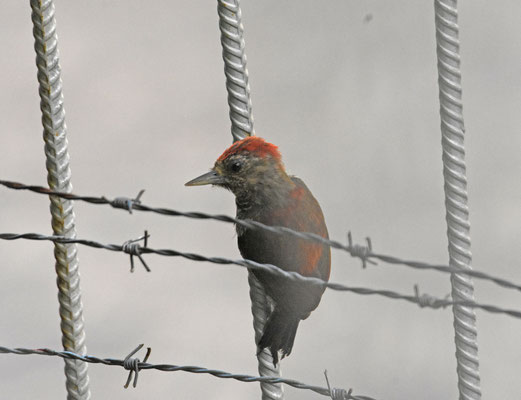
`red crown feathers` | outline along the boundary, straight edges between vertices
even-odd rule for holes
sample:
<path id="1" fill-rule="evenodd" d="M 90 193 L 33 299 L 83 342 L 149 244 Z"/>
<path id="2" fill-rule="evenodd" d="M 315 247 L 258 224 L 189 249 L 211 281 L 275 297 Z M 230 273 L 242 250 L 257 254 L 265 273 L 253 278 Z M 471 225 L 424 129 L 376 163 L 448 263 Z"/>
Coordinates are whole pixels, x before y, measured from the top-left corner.
<path id="1" fill-rule="evenodd" d="M 281 155 L 279 151 L 277 146 L 267 142 L 263 139 L 259 137 L 255 136 L 250 136 L 236 142 L 232 145 L 219 157 L 217 161 L 222 161 L 231 156 L 237 154 L 245 152 L 246 153 L 252 153 L 252 154 L 262 158 L 269 156 L 277 160 L 281 160 Z"/>

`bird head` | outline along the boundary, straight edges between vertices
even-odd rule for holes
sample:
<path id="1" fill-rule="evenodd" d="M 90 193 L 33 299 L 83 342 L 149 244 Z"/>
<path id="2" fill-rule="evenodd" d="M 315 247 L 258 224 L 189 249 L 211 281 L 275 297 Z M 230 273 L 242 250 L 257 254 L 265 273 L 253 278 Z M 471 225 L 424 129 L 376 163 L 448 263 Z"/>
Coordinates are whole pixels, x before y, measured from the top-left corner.
<path id="1" fill-rule="evenodd" d="M 234 143 L 218 158 L 210 171 L 186 183 L 185 186 L 214 185 L 225 188 L 233 192 L 238 199 L 251 197 L 281 186 L 294 186 L 285 171 L 278 148 L 274 145 L 257 136 L 251 136 Z"/>

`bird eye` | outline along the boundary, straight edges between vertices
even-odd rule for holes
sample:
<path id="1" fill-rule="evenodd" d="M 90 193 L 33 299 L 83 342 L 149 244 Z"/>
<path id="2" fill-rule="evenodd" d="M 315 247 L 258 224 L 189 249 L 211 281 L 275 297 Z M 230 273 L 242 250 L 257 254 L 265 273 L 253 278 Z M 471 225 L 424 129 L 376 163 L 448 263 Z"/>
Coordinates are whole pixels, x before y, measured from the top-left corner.
<path id="1" fill-rule="evenodd" d="M 230 167 L 233 172 L 238 172 L 240 171 L 242 167 L 242 163 L 240 161 L 236 161 L 232 163 Z"/>

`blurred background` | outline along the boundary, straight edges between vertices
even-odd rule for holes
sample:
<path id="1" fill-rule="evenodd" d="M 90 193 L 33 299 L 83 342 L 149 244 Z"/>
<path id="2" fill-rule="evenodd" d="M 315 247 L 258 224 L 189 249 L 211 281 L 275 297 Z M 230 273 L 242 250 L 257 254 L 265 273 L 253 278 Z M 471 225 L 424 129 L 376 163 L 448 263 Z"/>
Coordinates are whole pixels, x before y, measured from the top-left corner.
<path id="1" fill-rule="evenodd" d="M 303 178 L 323 207 L 331 237 L 343 242 L 349 229 L 360 244 L 369 235 L 377 252 L 434 263 L 448 263 L 442 175 L 433 1 L 399 0 L 343 0 L 283 2 L 243 0 L 242 6 L 256 133 L 279 146 L 289 172 Z M 183 187 L 184 182 L 208 170 L 231 141 L 216 2 L 191 2 L 101 0 L 86 2 L 57 0 L 56 9 L 74 193 L 89 195 L 130 196 L 145 188 L 144 204 L 234 215 L 233 196 L 222 189 Z M 258 374 L 246 270 L 152 255 L 145 257 L 153 271 L 147 274 L 140 266 L 130 275 L 128 255 L 80 247 L 79 252 L 88 354 L 121 359 L 140 342 L 152 347 L 150 362 L 198 365 L 237 373 Z M 491 3 L 483 0 L 460 4 L 464 107 L 474 268 L 520 282 L 521 230 L 521 112 L 521 3 L 501 0 Z M 300 327 L 292 355 L 281 363 L 284 376 L 325 387 L 323 372 L 327 367 L 332 384 L 380 399 L 455 399 L 458 395 L 451 310 L 425 310 L 405 302 L 327 291 L 319 308 Z M 45 186 L 46 174 L 29 2 L 7 1 L 2 4 L 0 48 L 1 178 Z M 61 348 L 52 243 L 46 242 L 0 242 L 2 258 L 0 301 L 0 346 Z M 228 224 L 128 212 L 76 202 L 77 237 L 118 244 L 150 230 L 150 246 L 238 258 L 234 228 Z M 142 371 L 137 389 L 122 389 L 127 373 L 121 369 L 89 365 L 93 399 L 202 399 L 260 399 L 259 386 L 199 375 Z M 521 391 L 519 376 L 521 320 L 477 311 L 483 398 L 519 398 Z M 450 291 L 448 275 L 383 265 L 361 270 L 360 261 L 334 250 L 331 281 L 410 294 L 417 282 L 423 292 L 442 297 Z M 49 357 L 1 355 L 0 362 L 2 398 L 17 399 L 65 399 L 63 360 Z M 0 188 L 0 232 L 51 232 L 47 197 Z M 519 294 L 479 280 L 476 284 L 477 301 L 520 309 Z M 286 387 L 286 399 L 316 399 L 319 395 Z"/>

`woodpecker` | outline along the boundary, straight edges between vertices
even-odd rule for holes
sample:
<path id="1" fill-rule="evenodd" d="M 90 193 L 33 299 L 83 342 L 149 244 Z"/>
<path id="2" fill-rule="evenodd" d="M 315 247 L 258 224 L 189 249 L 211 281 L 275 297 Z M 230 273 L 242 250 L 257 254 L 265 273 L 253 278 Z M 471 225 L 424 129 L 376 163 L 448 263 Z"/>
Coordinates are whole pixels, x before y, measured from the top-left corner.
<path id="1" fill-rule="evenodd" d="M 257 221 L 267 225 L 287 227 L 297 231 L 311 232 L 328 239 L 328 232 L 320 205 L 301 179 L 287 174 L 278 147 L 257 136 L 250 136 L 236 142 L 223 152 L 210 171 L 186 183 L 185 186 L 214 185 L 230 190 L 234 194 L 237 208 L 237 218 Z M 293 282 L 265 271 L 254 269 L 253 274 L 257 278 L 272 301 L 273 307 L 264 328 L 263 334 L 258 344 L 258 352 L 267 347 L 272 354 L 274 365 L 278 364 L 280 351 L 282 358 L 291 354 L 299 321 L 306 319 L 318 305 L 324 291 L 323 287 L 312 286 L 303 282 Z M 314 277 L 328 281 L 330 273 L 330 250 L 328 246 L 287 235 L 280 235 L 262 230 L 249 229 L 236 224 L 239 251 L 243 258 L 262 263 L 273 264 L 287 271 L 293 271 L 308 277 Z"/>

